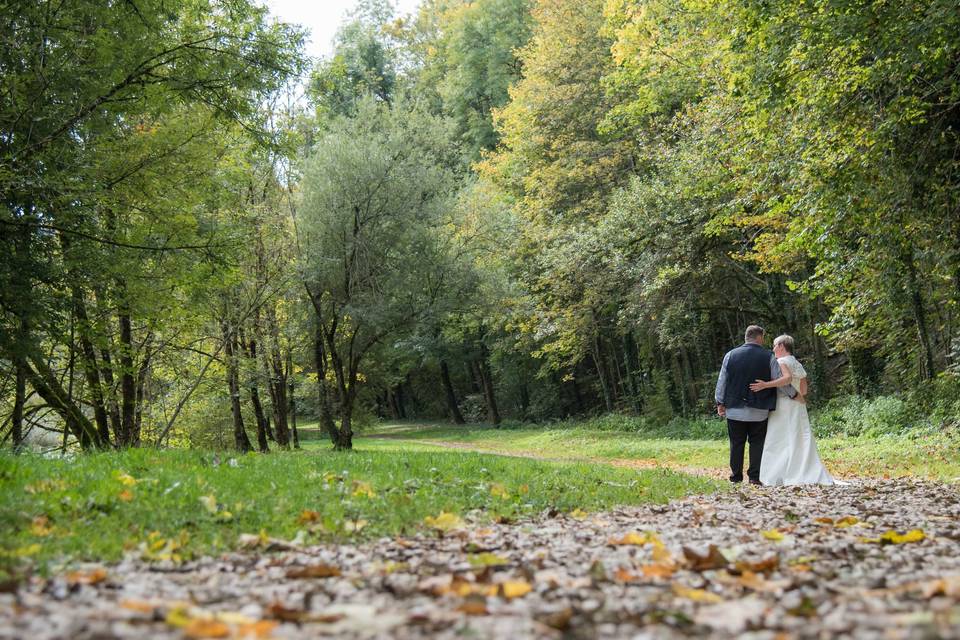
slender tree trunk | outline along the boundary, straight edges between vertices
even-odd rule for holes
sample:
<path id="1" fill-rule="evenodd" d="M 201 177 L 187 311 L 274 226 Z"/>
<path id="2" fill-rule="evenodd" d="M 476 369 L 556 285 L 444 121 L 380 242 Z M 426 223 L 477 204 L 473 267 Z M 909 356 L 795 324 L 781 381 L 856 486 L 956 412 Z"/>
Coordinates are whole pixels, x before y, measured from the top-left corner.
<path id="1" fill-rule="evenodd" d="M 334 422 L 329 391 L 329 385 L 326 378 L 328 369 L 322 328 L 318 322 L 315 328 L 314 345 L 315 362 L 317 373 L 320 427 L 331 439 L 332 444 L 336 445 L 336 433 L 337 429 Z"/>
<path id="2" fill-rule="evenodd" d="M 286 380 L 288 381 L 287 397 L 289 401 L 288 414 L 290 427 L 293 438 L 293 444 L 295 449 L 300 449 L 299 435 L 297 428 L 296 414 L 295 385 L 293 377 L 292 353 L 288 348 L 285 369 Z"/>
<path id="3" fill-rule="evenodd" d="M 222 324 L 222 330 L 226 359 L 226 371 L 228 388 L 230 395 L 234 432 L 235 446 L 239 452 L 246 453 L 253 448 L 244 427 L 240 397 L 237 355 L 237 346 L 235 333 L 230 329 L 228 324 L 225 320 Z"/>
<path id="4" fill-rule="evenodd" d="M 107 444 L 102 441 L 96 428 L 75 404 L 69 400 L 69 395 L 60 383 L 53 371 L 48 367 L 43 358 L 31 352 L 29 363 L 25 363 L 25 374 L 32 387 L 37 393 L 64 421 L 67 430 L 76 437 L 82 448 L 87 449 L 92 447 L 105 448 Z"/>
<path id="5" fill-rule="evenodd" d="M 245 351 L 254 372 L 249 379 L 249 395 L 251 404 L 253 408 L 257 425 L 257 438 L 258 448 L 261 453 L 269 452 L 268 438 L 269 424 L 260 399 L 256 372 L 258 368 L 256 333 L 254 330 L 249 340 L 245 342 L 245 337 L 241 333 L 240 342 L 246 346 Z"/>
<path id="6" fill-rule="evenodd" d="M 151 354 L 148 352 L 144 354 L 144 358 L 138 371 L 136 382 L 135 410 L 132 445 L 136 447 L 141 446 L 142 430 L 142 417 L 147 387 L 151 369 Z M 149 337 L 145 347 L 151 341 Z"/>
<path id="7" fill-rule="evenodd" d="M 440 380 L 443 384 L 443 389 L 447 397 L 447 408 L 450 412 L 450 419 L 456 424 L 463 424 L 467 421 L 463 420 L 463 415 L 460 411 L 460 407 L 457 406 L 457 395 L 453 390 L 453 382 L 450 381 L 450 370 L 447 366 L 447 360 L 440 360 Z"/>
<path id="8" fill-rule="evenodd" d="M 76 286 L 72 286 L 72 293 L 74 308 L 74 313 L 78 321 L 78 325 L 83 367 L 88 386 L 90 390 L 90 401 L 94 414 L 94 420 L 101 438 L 105 442 L 109 441 L 110 435 L 107 412 L 104 400 L 103 389 L 95 350 L 90 337 L 91 328 L 88 317 L 82 291 Z"/>
<path id="9" fill-rule="evenodd" d="M 917 336 L 921 354 L 921 364 L 920 371 L 922 380 L 931 380 L 936 374 L 933 353 L 923 301 L 915 262 L 911 250 L 904 251 L 901 257 L 906 270 L 907 280 L 907 287 L 912 311 L 917 328 Z"/>
<path id="10" fill-rule="evenodd" d="M 26 377 L 25 366 L 19 358 L 17 358 L 14 365 L 15 369 L 15 391 L 13 408 L 11 418 L 12 425 L 11 430 L 13 451 L 18 452 L 22 446 L 24 433 L 23 426 L 23 417 L 26 394 Z"/>
<path id="11" fill-rule="evenodd" d="M 495 426 L 499 426 L 501 422 L 499 411 L 496 400 L 494 387 L 491 373 L 487 359 L 485 351 L 478 365 L 481 383 L 486 404 L 488 421 Z"/>
<path id="12" fill-rule="evenodd" d="M 269 386 L 274 418 L 274 423 L 278 442 L 283 448 L 288 448 L 290 444 L 290 436 L 287 413 L 288 403 L 286 395 L 286 378 L 283 368 L 283 362 L 280 351 L 279 330 L 276 318 L 276 311 L 269 303 L 266 307 L 266 322 L 270 339 L 265 345 L 265 353 L 270 379 Z"/>
<path id="13" fill-rule="evenodd" d="M 121 371 L 121 437 L 118 437 L 118 446 L 123 447 L 133 446 L 134 432 L 136 384 L 134 374 L 132 335 L 132 323 L 125 302 L 119 312 L 120 343 L 119 356 Z"/>

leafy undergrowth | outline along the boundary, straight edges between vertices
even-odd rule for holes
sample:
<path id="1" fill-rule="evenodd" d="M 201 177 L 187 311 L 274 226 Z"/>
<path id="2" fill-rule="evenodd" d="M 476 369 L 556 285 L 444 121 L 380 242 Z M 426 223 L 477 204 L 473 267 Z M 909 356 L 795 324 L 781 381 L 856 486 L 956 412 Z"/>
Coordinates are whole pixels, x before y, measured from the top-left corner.
<path id="1" fill-rule="evenodd" d="M 142 450 L 86 455 L 67 460 L 4 456 L 0 460 L 3 488 L 0 501 L 0 564 L 36 563 L 42 567 L 54 560 L 116 560 L 126 551 L 136 551 L 146 558 L 175 560 L 236 548 L 243 534 L 302 542 L 360 540 L 385 535 L 409 534 L 428 527 L 426 519 L 448 514 L 467 517 L 470 511 L 478 522 L 519 518 L 552 509 L 562 512 L 601 510 L 613 506 L 665 501 L 682 495 L 714 491 L 723 484 L 664 470 L 638 472 L 585 464 L 562 464 L 450 451 L 363 451 L 340 453 L 318 449 L 232 457 L 207 452 Z"/>
<path id="2" fill-rule="evenodd" d="M 454 426 L 431 424 L 391 424 L 372 432 L 365 445 L 385 449 L 396 447 L 408 448 L 418 441 L 436 441 L 466 443 L 479 450 L 531 454 L 547 458 L 574 459 L 593 458 L 605 460 L 623 459 L 654 460 L 667 465 L 713 469 L 726 468 L 729 448 L 726 439 L 697 439 L 653 438 L 644 433 L 600 431 L 584 426 L 509 426 L 500 430 L 481 425 Z M 840 477 L 919 477 L 929 479 L 951 481 L 960 478 L 960 440 L 956 432 L 945 431 L 938 433 L 912 433 L 875 435 L 839 436 L 818 439 L 818 447 L 828 469 Z M 716 429 L 723 430 L 723 422 L 716 420 Z"/>

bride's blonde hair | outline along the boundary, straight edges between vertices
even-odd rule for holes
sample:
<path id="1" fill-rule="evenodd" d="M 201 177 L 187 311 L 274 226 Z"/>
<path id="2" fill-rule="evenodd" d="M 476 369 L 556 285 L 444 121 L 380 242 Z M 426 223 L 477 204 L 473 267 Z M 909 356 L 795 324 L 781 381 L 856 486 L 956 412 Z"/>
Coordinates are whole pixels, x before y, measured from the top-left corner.
<path id="1" fill-rule="evenodd" d="M 792 336 L 785 334 L 783 334 L 774 339 L 773 344 L 775 346 L 779 344 L 783 345 L 789 354 L 794 354 L 794 340 Z"/>

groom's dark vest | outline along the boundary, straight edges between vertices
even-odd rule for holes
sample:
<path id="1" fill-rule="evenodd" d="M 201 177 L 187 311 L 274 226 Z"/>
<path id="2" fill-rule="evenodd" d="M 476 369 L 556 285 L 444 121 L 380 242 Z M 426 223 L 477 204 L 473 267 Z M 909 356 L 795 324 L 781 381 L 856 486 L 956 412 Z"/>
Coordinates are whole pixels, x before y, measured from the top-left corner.
<path id="1" fill-rule="evenodd" d="M 774 410 L 776 406 L 776 389 L 766 389 L 755 393 L 749 390 L 749 385 L 756 380 L 768 381 L 771 379 L 770 362 L 772 355 L 770 351 L 755 343 L 747 343 L 730 351 L 728 360 L 724 403 L 727 408 L 749 407 L 761 409 Z"/>

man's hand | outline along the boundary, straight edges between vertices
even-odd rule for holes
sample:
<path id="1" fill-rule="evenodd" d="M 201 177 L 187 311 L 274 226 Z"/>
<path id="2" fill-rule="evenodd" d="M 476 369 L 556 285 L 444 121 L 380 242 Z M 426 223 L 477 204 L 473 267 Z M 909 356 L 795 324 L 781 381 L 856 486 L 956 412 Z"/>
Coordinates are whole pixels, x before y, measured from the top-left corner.
<path id="1" fill-rule="evenodd" d="M 717 412 L 720 417 L 725 417 L 726 413 L 725 405 L 721 404 L 717 404 Z"/>

